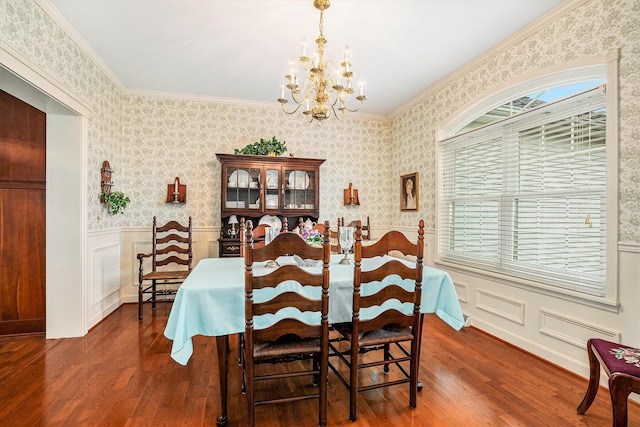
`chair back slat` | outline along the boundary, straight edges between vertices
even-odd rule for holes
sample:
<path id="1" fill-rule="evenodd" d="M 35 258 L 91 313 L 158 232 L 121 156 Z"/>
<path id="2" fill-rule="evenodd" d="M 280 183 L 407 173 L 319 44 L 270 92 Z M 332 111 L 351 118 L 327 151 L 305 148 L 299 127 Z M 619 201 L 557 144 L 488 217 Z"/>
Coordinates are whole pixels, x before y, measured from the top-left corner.
<path id="1" fill-rule="evenodd" d="M 174 244 L 161 248 L 157 248 L 156 250 L 156 254 L 159 255 L 165 255 L 169 253 L 174 252 L 180 254 L 188 254 L 189 252 L 189 248 L 184 246 L 181 246 Z"/>
<path id="2" fill-rule="evenodd" d="M 270 274 L 262 276 L 253 276 L 253 289 L 261 289 L 267 287 L 274 287 L 281 283 L 294 277 L 296 281 L 303 285 L 318 286 L 322 286 L 323 277 L 319 274 L 315 274 L 302 269 L 296 265 L 288 264 L 282 266 Z"/>
<path id="3" fill-rule="evenodd" d="M 180 235 L 172 233 L 163 237 L 160 237 L 156 238 L 156 243 L 159 244 L 164 244 L 174 242 L 179 243 L 183 243 L 188 244 L 189 242 L 189 235 Z"/>
<path id="4" fill-rule="evenodd" d="M 277 242 L 276 245 L 269 244 L 261 248 L 254 248 L 252 261 L 255 262 L 270 260 L 274 260 L 281 255 L 290 255 L 295 254 L 304 259 L 311 259 L 322 260 L 324 251 L 323 247 L 314 247 L 305 242 L 297 233 L 288 232 L 286 233 L 280 233 L 271 243 Z"/>
<path id="5" fill-rule="evenodd" d="M 176 264 L 180 265 L 189 266 L 191 262 L 187 259 L 181 258 L 177 256 L 169 256 L 169 257 L 161 259 L 157 259 L 155 263 L 156 267 L 165 266 L 171 264 Z"/>
<path id="6" fill-rule="evenodd" d="M 361 320 L 359 330 L 360 333 L 371 331 L 379 330 L 392 325 L 401 327 L 412 326 L 414 322 L 413 316 L 405 314 L 395 309 L 385 311 L 384 316 L 378 316 L 370 320 Z"/>
<path id="7" fill-rule="evenodd" d="M 253 314 L 256 316 L 267 314 L 274 314 L 283 308 L 292 307 L 297 309 L 301 312 L 321 310 L 321 298 L 315 299 L 301 297 L 297 292 L 289 291 L 278 295 L 268 301 L 257 304 L 253 304 Z"/>
<path id="8" fill-rule="evenodd" d="M 254 330 L 253 335 L 254 342 L 265 342 L 269 341 L 273 342 L 284 336 L 295 336 L 302 340 L 312 338 L 316 338 L 322 334 L 322 325 L 309 325 L 299 320 L 291 318 L 287 318 L 277 322 L 271 327 L 263 329 L 258 329 Z"/>
<path id="9" fill-rule="evenodd" d="M 385 302 L 392 299 L 396 299 L 401 303 L 414 303 L 414 297 L 415 293 L 413 290 L 409 291 L 396 284 L 385 285 L 383 289 L 371 295 L 365 296 L 360 296 L 360 309 L 378 306 L 380 306 Z"/>
<path id="10" fill-rule="evenodd" d="M 191 233 L 191 220 L 189 221 L 189 225 L 185 226 L 182 225 L 178 222 L 173 220 L 168 222 L 164 226 L 157 227 L 156 232 L 161 233 L 175 230 L 182 233 Z"/>

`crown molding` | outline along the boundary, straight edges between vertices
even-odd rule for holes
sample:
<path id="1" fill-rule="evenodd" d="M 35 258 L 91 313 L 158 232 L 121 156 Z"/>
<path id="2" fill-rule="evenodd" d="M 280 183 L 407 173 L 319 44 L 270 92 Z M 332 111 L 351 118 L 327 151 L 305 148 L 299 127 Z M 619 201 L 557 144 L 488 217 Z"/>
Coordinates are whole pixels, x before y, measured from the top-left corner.
<path id="1" fill-rule="evenodd" d="M 210 96 L 160 91 L 155 91 L 139 89 L 127 89 L 126 94 L 130 96 L 164 99 L 183 100 L 197 102 L 203 102 L 227 105 L 248 106 L 273 109 L 281 111 L 281 104 L 274 102 L 265 102 L 248 100 L 231 98 L 225 98 Z M 389 118 L 383 115 L 359 113 L 349 113 L 349 118 L 360 119 L 386 120 Z"/>
<path id="2" fill-rule="evenodd" d="M 560 19 L 579 7 L 592 0 L 567 0 L 567 1 L 531 23 L 511 36 L 480 55 L 438 82 L 431 86 L 421 93 L 391 113 L 388 117 L 393 118 L 403 113 L 444 87 L 451 83 L 482 64 L 487 62 L 499 54 L 509 49 Z"/>

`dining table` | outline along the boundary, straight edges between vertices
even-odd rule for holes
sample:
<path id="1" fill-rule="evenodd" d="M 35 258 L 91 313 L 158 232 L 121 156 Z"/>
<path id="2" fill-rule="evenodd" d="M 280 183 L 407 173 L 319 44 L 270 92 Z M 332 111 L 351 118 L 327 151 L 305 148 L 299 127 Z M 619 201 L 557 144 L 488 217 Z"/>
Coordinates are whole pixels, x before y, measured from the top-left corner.
<path id="1" fill-rule="evenodd" d="M 193 337 L 199 335 L 216 337 L 219 377 L 221 413 L 216 422 L 219 427 L 228 424 L 227 402 L 229 355 L 229 336 L 245 332 L 244 302 L 245 267 L 243 258 L 205 258 L 198 263 L 177 291 L 164 332 L 165 336 L 172 341 L 171 356 L 178 364 L 186 365 L 193 353 Z M 447 272 L 424 265 L 420 311 L 424 314 L 433 313 L 456 330 L 461 330 L 465 322 L 454 285 Z M 332 254 L 329 269 L 330 282 L 329 297 L 329 324 L 351 322 L 354 269 L 353 254 L 347 255 L 352 260 L 350 264 L 339 263 L 345 256 L 341 254 Z M 362 259 L 362 270 L 372 269 L 393 257 L 386 256 Z M 254 274 L 261 275 L 274 270 L 265 263 L 256 263 L 253 267 Z M 280 257 L 275 261 L 280 265 L 295 263 L 301 264 L 300 260 L 293 257 Z M 302 264 L 306 270 L 321 272 L 321 265 Z M 408 307 L 397 307 L 402 310 L 411 310 L 413 306 Z M 368 313 L 372 318 L 376 313 Z M 380 288 L 386 283 L 379 283 Z M 401 260 L 408 263 L 412 261 Z"/>

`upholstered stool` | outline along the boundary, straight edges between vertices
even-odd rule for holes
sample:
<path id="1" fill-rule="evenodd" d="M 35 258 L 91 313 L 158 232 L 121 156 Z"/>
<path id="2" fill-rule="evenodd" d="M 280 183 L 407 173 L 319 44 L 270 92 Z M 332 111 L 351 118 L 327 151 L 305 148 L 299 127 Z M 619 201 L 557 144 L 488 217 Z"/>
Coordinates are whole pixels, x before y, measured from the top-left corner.
<path id="1" fill-rule="evenodd" d="M 628 396 L 631 392 L 640 393 L 640 349 L 633 348 L 605 340 L 592 338 L 587 341 L 587 348 L 590 366 L 590 377 L 588 387 L 584 399 L 576 410 L 580 414 L 584 414 L 590 406 L 595 398 L 599 387 L 600 369 L 601 364 L 607 374 L 613 412 L 613 427 L 620 427 L 627 426 L 627 404 Z"/>

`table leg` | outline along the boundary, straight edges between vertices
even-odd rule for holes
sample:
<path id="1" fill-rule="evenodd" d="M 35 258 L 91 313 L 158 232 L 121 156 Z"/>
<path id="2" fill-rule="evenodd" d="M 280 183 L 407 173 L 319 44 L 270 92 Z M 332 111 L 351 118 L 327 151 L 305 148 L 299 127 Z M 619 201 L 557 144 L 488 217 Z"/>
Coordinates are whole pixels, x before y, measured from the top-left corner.
<path id="1" fill-rule="evenodd" d="M 216 336 L 218 362 L 219 374 L 220 401 L 222 414 L 216 418 L 216 422 L 217 426 L 222 427 L 228 424 L 227 402 L 228 398 L 228 365 L 229 357 L 228 353 L 229 345 L 229 339 L 228 335 Z"/>

